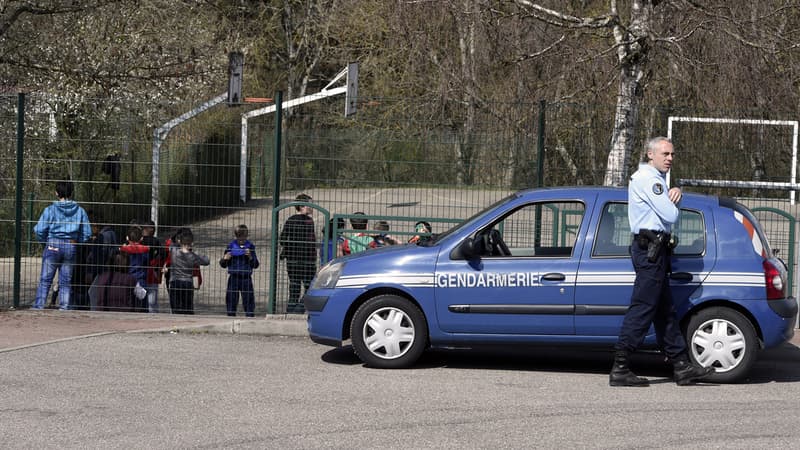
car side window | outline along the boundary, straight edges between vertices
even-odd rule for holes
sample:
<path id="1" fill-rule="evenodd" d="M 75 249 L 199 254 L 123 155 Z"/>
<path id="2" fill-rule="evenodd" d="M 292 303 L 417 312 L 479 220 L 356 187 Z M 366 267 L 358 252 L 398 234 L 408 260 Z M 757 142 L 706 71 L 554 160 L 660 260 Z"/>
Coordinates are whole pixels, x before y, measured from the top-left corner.
<path id="1" fill-rule="evenodd" d="M 631 243 L 631 234 L 627 214 L 627 203 L 609 203 L 604 206 L 594 241 L 592 256 L 601 257 L 629 257 L 629 252 L 628 248 Z"/>
<path id="2" fill-rule="evenodd" d="M 678 223 L 672 232 L 677 239 L 677 244 L 672 253 L 677 256 L 700 256 L 704 254 L 706 245 L 705 238 L 706 236 L 704 219 L 701 213 L 693 210 L 681 209 Z"/>
<path id="3" fill-rule="evenodd" d="M 493 227 L 501 236 L 509 254 L 499 256 L 524 257 L 531 257 L 566 258 L 572 255 L 578 232 L 585 213 L 585 207 L 583 203 L 572 201 L 566 202 L 548 202 L 526 205 L 516 210 Z"/>
<path id="4" fill-rule="evenodd" d="M 626 203 L 608 203 L 604 207 L 595 236 L 592 257 L 629 257 L 628 247 L 631 243 L 631 234 L 627 214 L 628 207 Z M 681 208 L 678 223 L 673 229 L 673 233 L 677 240 L 677 244 L 672 253 L 677 256 L 699 256 L 703 254 L 705 249 L 705 228 L 703 216 L 700 212 Z"/>

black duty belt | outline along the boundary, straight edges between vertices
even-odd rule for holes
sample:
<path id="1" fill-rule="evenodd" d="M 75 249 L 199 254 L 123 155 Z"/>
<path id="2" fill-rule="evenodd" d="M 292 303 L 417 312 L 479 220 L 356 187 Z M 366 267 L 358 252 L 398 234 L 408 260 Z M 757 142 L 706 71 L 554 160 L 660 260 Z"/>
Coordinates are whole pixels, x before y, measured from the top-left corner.
<path id="1" fill-rule="evenodd" d="M 665 237 L 664 241 L 669 241 L 671 234 L 663 231 L 655 230 L 648 230 L 640 229 L 640 233 L 633 234 L 633 238 L 638 240 L 643 233 L 645 238 L 647 238 L 647 235 L 651 233 L 656 235 L 663 236 Z"/>

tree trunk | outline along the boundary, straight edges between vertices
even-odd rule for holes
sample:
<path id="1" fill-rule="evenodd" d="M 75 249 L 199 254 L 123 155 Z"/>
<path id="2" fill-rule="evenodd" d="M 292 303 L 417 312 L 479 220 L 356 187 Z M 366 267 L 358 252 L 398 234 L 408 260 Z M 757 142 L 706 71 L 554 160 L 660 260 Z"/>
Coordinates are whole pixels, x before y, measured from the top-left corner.
<path id="1" fill-rule="evenodd" d="M 643 73 L 641 65 L 635 64 L 630 67 L 621 70 L 613 132 L 611 142 L 611 149 L 608 156 L 604 185 L 609 186 L 624 186 L 628 175 L 628 165 L 633 148 L 641 95 L 640 81 Z"/>
<path id="2" fill-rule="evenodd" d="M 477 82 L 475 71 L 475 18 L 477 14 L 473 0 L 463 0 L 462 9 L 454 11 L 458 31 L 461 72 L 461 76 L 464 88 L 461 98 L 465 108 L 465 114 L 462 125 L 462 137 L 457 142 L 458 180 L 458 185 L 471 185 L 474 181 L 473 177 L 474 141 L 475 126 L 477 111 L 477 103 L 475 99 Z"/>
<path id="3" fill-rule="evenodd" d="M 642 80 L 644 76 L 649 50 L 647 39 L 651 32 L 651 19 L 655 0 L 633 0 L 631 7 L 631 25 L 626 29 L 619 24 L 614 25 L 613 32 L 617 46 L 617 55 L 620 68 L 617 102 L 614 125 L 604 181 L 605 186 L 624 186 L 628 175 L 628 165 L 633 148 L 640 104 L 642 99 Z M 617 17 L 616 2 L 612 2 L 612 14 Z"/>

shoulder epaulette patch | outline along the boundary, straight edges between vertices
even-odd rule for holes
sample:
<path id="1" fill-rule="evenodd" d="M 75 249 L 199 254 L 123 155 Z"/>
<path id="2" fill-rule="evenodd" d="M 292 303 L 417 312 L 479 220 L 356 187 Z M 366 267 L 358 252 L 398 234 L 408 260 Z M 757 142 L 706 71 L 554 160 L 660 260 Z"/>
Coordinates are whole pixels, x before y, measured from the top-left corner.
<path id="1" fill-rule="evenodd" d="M 653 185 L 652 189 L 655 195 L 661 195 L 664 191 L 664 187 L 660 182 L 659 184 L 658 182 Z"/>

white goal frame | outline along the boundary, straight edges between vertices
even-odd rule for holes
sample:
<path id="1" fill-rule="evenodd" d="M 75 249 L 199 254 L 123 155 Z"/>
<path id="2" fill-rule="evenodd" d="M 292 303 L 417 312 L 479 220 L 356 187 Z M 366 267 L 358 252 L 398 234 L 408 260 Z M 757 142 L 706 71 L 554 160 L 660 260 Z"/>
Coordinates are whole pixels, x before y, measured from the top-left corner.
<path id="1" fill-rule="evenodd" d="M 338 73 L 322 90 L 317 93 L 282 102 L 282 111 L 303 104 L 346 93 L 345 117 L 355 114 L 355 105 L 357 93 L 358 63 L 349 63 L 347 67 Z M 248 153 L 248 121 L 252 118 L 276 112 L 277 105 L 268 106 L 250 111 L 241 115 L 240 167 L 240 177 L 239 196 L 242 203 L 246 202 L 247 185 L 246 181 Z M 330 88 L 336 83 L 345 77 L 345 86 Z M 274 205 L 278 205 L 278 199 L 275 199 Z"/>
<path id="2" fill-rule="evenodd" d="M 790 179 L 790 183 L 770 182 L 757 182 L 718 180 L 680 180 L 689 184 L 710 186 L 752 188 L 791 189 L 790 194 L 790 201 L 793 206 L 795 199 L 795 190 L 800 190 L 800 186 L 796 185 L 797 165 L 798 129 L 798 121 L 765 120 L 695 117 L 668 116 L 668 124 L 667 137 L 672 139 L 673 122 L 715 123 L 722 124 L 753 125 L 790 126 L 793 128 L 792 139 L 792 159 Z"/>

